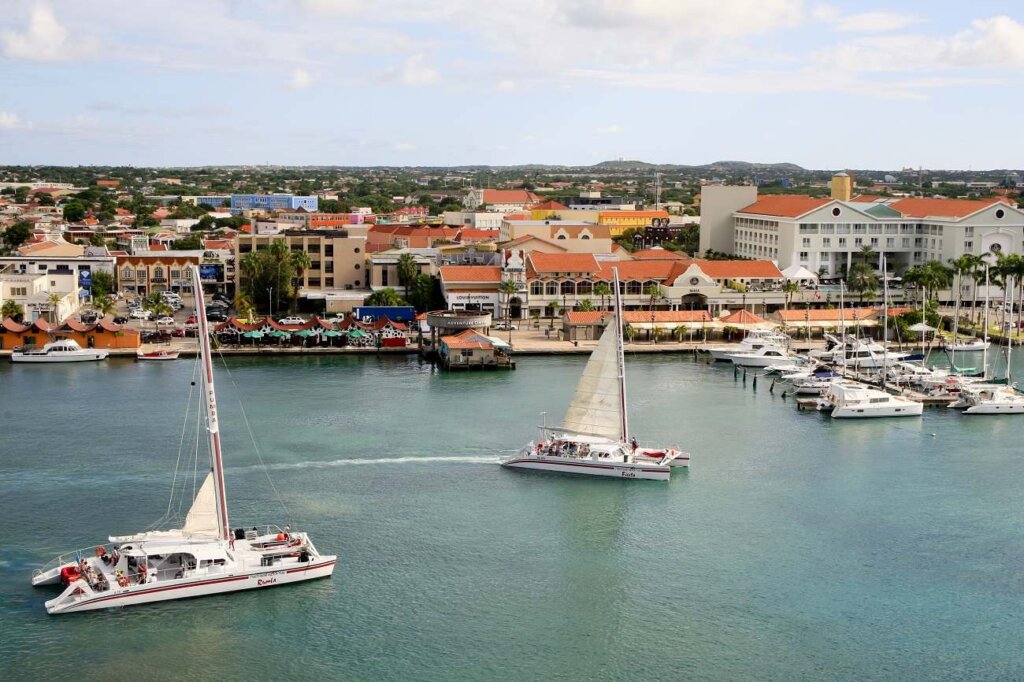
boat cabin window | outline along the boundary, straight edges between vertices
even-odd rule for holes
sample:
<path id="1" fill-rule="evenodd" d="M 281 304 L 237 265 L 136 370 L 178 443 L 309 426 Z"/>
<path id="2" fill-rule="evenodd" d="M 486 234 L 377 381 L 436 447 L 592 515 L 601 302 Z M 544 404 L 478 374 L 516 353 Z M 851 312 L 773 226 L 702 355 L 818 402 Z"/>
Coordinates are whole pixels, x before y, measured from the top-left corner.
<path id="1" fill-rule="evenodd" d="M 889 401 L 888 397 L 887 396 L 885 397 L 871 398 L 869 403 L 885 403 Z"/>

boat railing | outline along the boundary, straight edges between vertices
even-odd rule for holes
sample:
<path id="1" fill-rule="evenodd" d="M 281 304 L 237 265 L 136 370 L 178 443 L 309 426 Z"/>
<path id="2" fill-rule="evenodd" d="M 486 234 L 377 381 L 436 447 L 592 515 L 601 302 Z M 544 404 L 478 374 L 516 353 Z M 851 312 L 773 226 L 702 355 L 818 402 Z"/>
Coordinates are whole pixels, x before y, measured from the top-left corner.
<path id="1" fill-rule="evenodd" d="M 106 544 L 97 544 L 92 546 L 79 549 L 60 555 L 33 571 L 33 576 L 38 576 L 64 564 L 69 563 L 77 563 L 79 558 L 94 555 L 96 549 L 100 547 L 106 547 Z"/>

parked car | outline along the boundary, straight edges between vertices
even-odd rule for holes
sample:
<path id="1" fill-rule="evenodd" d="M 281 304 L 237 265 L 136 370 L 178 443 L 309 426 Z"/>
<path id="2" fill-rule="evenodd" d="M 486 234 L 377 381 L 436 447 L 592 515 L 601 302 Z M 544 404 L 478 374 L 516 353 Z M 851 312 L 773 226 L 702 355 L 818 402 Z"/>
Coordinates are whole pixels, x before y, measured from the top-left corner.
<path id="1" fill-rule="evenodd" d="M 171 331 L 171 337 L 185 337 L 185 329 L 181 328 L 176 328 Z"/>
<path id="2" fill-rule="evenodd" d="M 300 317 L 285 317 L 278 320 L 278 324 L 285 325 L 300 325 L 305 324 L 306 320 Z"/>
<path id="3" fill-rule="evenodd" d="M 188 325 L 194 325 L 198 323 L 198 319 L 196 315 L 191 315 L 187 318 L 186 323 Z"/>
<path id="4" fill-rule="evenodd" d="M 222 322 L 227 320 L 227 315 L 223 312 L 218 311 L 214 310 L 208 310 L 205 318 L 209 321 L 213 321 Z"/>
<path id="5" fill-rule="evenodd" d="M 165 316 L 156 320 L 156 324 L 160 326 L 174 326 L 175 322 L 174 318 L 169 316 Z"/>
<path id="6" fill-rule="evenodd" d="M 124 324 L 128 323 L 130 318 L 126 316 L 118 316 L 113 319 L 114 324 Z"/>
<path id="7" fill-rule="evenodd" d="M 517 330 L 518 328 L 516 324 L 511 322 L 503 321 L 499 321 L 494 325 L 494 329 L 499 330 Z"/>
<path id="8" fill-rule="evenodd" d="M 151 315 L 150 311 L 139 308 L 134 308 L 129 314 L 129 318 L 147 320 L 151 319 Z"/>
<path id="9" fill-rule="evenodd" d="M 215 309 L 226 310 L 231 306 L 228 303 L 220 301 L 211 301 L 206 307 L 209 309 Z"/>
<path id="10" fill-rule="evenodd" d="M 146 342 L 161 342 L 170 340 L 171 334 L 165 330 L 146 330 L 141 333 L 141 341 Z"/>
<path id="11" fill-rule="evenodd" d="M 231 299 L 226 295 L 220 292 L 213 293 L 212 299 L 215 301 L 220 301 L 231 304 Z"/>

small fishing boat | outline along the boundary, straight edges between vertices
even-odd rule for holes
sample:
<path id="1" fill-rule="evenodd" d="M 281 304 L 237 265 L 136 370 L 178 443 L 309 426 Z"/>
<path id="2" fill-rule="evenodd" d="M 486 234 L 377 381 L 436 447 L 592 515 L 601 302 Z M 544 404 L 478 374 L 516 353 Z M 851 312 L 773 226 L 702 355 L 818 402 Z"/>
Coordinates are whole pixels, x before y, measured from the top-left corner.
<path id="1" fill-rule="evenodd" d="M 172 351 L 165 349 L 158 349 L 160 350 L 148 351 L 139 350 L 137 353 L 137 360 L 142 361 L 166 361 L 179 359 L 180 351 Z"/>

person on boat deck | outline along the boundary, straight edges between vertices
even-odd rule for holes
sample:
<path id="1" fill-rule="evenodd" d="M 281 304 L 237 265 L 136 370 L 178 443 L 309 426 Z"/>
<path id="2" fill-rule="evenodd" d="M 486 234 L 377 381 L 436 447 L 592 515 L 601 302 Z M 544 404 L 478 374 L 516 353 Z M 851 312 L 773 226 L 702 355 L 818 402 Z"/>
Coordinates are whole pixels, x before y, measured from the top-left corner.
<path id="1" fill-rule="evenodd" d="M 630 441 L 633 453 L 637 450 L 638 446 L 638 442 L 637 437 L 633 436 Z"/>

